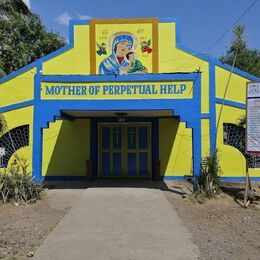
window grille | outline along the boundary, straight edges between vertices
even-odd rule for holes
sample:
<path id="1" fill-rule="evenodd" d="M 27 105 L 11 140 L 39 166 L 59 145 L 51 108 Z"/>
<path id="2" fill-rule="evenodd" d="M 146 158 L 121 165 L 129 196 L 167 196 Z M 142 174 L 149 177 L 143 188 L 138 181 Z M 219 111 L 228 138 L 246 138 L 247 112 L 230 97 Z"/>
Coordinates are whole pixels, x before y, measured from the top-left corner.
<path id="1" fill-rule="evenodd" d="M 7 167 L 9 159 L 10 159 L 14 152 L 21 148 L 29 145 L 29 125 L 24 125 L 15 128 L 4 134 L 0 139 L 0 148 L 4 148 L 5 152 L 4 155 L 0 155 L 0 167 L 3 168 Z"/>
<path id="2" fill-rule="evenodd" d="M 229 145 L 236 148 L 237 149 L 244 155 L 245 155 L 245 128 L 241 126 L 235 124 L 229 123 L 224 123 L 223 126 L 223 140 L 224 144 Z M 260 168 L 260 156 L 252 155 L 247 155 L 249 168 Z"/>

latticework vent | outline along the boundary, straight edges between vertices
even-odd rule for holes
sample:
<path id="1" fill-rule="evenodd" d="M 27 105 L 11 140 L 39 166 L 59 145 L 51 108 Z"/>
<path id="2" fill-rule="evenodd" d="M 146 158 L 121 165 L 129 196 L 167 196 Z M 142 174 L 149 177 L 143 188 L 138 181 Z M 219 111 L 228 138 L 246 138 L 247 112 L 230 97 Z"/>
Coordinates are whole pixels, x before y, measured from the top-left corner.
<path id="1" fill-rule="evenodd" d="M 9 159 L 10 159 L 14 152 L 21 148 L 29 145 L 29 125 L 24 125 L 13 129 L 3 135 L 0 139 L 0 148 L 4 148 L 5 152 L 5 155 L 3 155 L 0 161 L 1 163 L 0 167 L 4 168 L 7 167 Z"/>

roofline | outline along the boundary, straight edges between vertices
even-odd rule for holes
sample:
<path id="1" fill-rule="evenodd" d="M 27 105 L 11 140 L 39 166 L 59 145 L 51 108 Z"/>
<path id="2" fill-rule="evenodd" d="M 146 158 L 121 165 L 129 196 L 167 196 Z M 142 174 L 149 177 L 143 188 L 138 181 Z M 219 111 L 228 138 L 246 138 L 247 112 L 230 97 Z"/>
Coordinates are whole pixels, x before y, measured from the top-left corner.
<path id="1" fill-rule="evenodd" d="M 213 63 L 214 65 L 230 71 L 231 69 L 236 74 L 253 81 L 259 81 L 259 78 L 241 70 L 224 63 L 223 63 L 218 59 L 208 54 L 200 53 L 202 52 L 197 52 L 192 49 L 181 43 L 180 30 L 180 23 L 178 17 L 168 17 L 164 18 L 158 18 L 158 23 L 176 23 L 176 48 L 188 53 L 205 61 Z M 12 79 L 17 76 L 26 72 L 36 67 L 37 69 L 37 74 L 39 74 L 42 69 L 42 63 L 53 58 L 58 56 L 63 53 L 73 48 L 74 46 L 74 25 L 89 25 L 91 20 L 91 19 L 87 20 L 70 20 L 69 25 L 69 43 L 61 48 L 43 57 L 38 59 L 34 62 L 27 65 L 7 75 L 0 79 L 0 84 Z"/>

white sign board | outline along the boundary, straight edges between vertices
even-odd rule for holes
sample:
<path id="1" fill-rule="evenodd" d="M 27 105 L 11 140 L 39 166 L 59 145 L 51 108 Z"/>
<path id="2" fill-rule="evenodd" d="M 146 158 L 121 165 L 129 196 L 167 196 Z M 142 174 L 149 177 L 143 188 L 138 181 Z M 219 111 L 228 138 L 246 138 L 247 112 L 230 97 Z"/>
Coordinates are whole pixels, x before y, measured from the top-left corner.
<path id="1" fill-rule="evenodd" d="M 5 154 L 5 148 L 4 147 L 0 147 L 0 156 L 4 156 Z"/>
<path id="2" fill-rule="evenodd" d="M 247 84 L 247 121 L 246 142 L 246 153 L 251 154 L 260 154 L 260 82 L 252 82 Z"/>

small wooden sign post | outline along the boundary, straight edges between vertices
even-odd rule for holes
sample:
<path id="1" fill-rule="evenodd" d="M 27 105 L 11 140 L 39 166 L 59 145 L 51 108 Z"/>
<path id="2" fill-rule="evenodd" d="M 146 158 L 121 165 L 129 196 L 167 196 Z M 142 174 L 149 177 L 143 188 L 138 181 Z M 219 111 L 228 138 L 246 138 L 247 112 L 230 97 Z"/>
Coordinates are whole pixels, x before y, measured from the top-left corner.
<path id="1" fill-rule="evenodd" d="M 246 174 L 245 185 L 244 200 L 244 207 L 247 208 L 249 206 L 250 202 L 250 200 L 248 200 L 250 187 L 251 185 L 250 186 L 249 171 L 248 162 L 248 158 L 246 155 Z"/>

